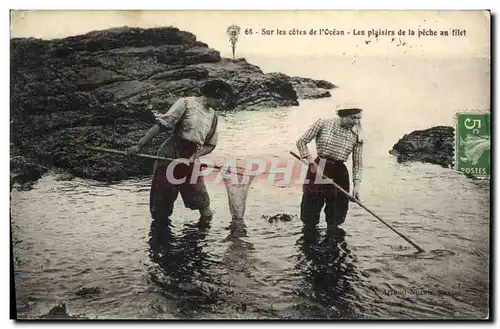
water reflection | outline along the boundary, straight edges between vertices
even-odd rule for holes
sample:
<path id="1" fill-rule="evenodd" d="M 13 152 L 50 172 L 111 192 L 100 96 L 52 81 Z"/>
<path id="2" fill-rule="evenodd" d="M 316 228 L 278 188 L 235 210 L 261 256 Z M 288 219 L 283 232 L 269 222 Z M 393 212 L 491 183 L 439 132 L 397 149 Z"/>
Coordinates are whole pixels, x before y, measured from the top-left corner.
<path id="1" fill-rule="evenodd" d="M 303 312 L 300 317 L 327 318 L 355 318 L 358 298 L 354 287 L 360 280 L 353 262 L 352 254 L 345 240 L 345 231 L 337 227 L 327 231 L 322 238 L 317 227 L 311 227 L 305 226 L 302 231 L 302 235 L 297 241 L 300 252 L 299 260 L 296 266 L 301 275 L 302 279 L 297 290 L 298 294 L 306 299 L 305 303 L 299 306 L 299 311 Z"/>
<path id="2" fill-rule="evenodd" d="M 225 255 L 226 264 L 233 264 L 232 268 L 239 267 L 237 268 L 246 269 L 242 266 L 246 264 L 249 257 L 248 251 L 254 249 L 253 244 L 245 240 L 248 236 L 247 227 L 243 219 L 233 218 L 228 228 L 229 232 L 228 236 L 224 240 L 224 242 L 230 242 Z M 240 266 L 236 265 L 240 264 Z"/>
<path id="3" fill-rule="evenodd" d="M 248 235 L 247 227 L 243 219 L 239 218 L 232 218 L 230 225 L 226 228 L 230 231 L 227 236 L 223 241 L 229 243 L 223 257 L 223 262 L 225 270 L 224 281 L 228 282 L 234 292 L 231 302 L 232 309 L 240 314 L 246 312 L 251 303 L 255 300 L 258 288 L 256 287 L 254 275 L 256 274 L 255 261 L 253 257 L 254 246 L 251 242 L 247 241 Z"/>
<path id="4" fill-rule="evenodd" d="M 152 281 L 160 290 L 166 298 L 176 303 L 179 316 L 190 318 L 199 316 L 201 311 L 208 311 L 222 303 L 227 296 L 227 292 L 217 276 L 212 274 L 212 268 L 219 265 L 210 259 L 210 255 L 204 250 L 205 240 L 210 228 L 210 220 L 201 218 L 197 224 L 185 224 L 179 235 L 173 233 L 171 227 L 164 222 L 152 221 L 149 237 L 149 251 L 150 259 L 157 265 L 150 272 L 150 277 Z"/>

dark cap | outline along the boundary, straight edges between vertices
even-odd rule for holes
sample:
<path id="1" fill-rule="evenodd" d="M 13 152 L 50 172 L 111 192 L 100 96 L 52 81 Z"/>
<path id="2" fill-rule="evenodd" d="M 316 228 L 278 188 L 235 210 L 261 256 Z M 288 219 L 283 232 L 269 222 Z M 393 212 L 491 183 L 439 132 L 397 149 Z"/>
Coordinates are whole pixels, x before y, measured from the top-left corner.
<path id="1" fill-rule="evenodd" d="M 349 116 L 355 114 L 361 113 L 362 111 L 362 109 L 358 108 L 342 108 L 337 111 L 338 116 L 342 117 Z"/>
<path id="2" fill-rule="evenodd" d="M 231 86 L 221 80 L 209 80 L 202 86 L 200 90 L 203 95 L 209 97 L 218 98 L 216 99 L 221 99 L 229 97 L 232 98 L 233 96 L 233 92 Z"/>

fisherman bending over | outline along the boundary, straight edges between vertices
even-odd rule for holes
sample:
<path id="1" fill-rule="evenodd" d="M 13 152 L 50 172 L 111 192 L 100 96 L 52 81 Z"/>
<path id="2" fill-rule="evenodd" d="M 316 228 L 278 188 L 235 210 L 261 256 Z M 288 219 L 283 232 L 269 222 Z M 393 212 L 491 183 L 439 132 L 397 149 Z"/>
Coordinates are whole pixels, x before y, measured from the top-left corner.
<path id="1" fill-rule="evenodd" d="M 164 221 L 168 221 L 173 212 L 174 204 L 180 192 L 185 206 L 192 210 L 199 210 L 201 217 L 211 217 L 210 199 L 202 175 L 198 175 L 198 179 L 194 184 L 190 183 L 194 163 L 198 157 L 211 153 L 216 148 L 218 137 L 217 126 L 218 118 L 216 109 L 227 107 L 232 99 L 233 95 L 231 87 L 222 81 L 213 80 L 206 83 L 201 89 L 201 96 L 180 98 L 166 113 L 157 117 L 157 123 L 141 138 L 137 144 L 127 149 L 128 155 L 135 155 L 160 132 L 165 132 L 169 135 L 157 152 L 157 156 L 175 159 L 185 158 L 189 160 L 189 164 L 177 164 L 173 172 L 173 177 L 177 180 L 186 178 L 184 182 L 179 184 L 167 176 L 167 168 L 172 161 L 155 161 L 150 194 L 150 210 L 152 218 Z"/>

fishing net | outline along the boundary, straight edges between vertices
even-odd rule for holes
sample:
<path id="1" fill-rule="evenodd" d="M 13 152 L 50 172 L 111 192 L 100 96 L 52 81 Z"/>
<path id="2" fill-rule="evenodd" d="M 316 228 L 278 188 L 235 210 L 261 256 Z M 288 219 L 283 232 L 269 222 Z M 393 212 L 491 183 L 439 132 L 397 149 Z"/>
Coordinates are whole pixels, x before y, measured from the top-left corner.
<path id="1" fill-rule="evenodd" d="M 223 182 L 226 188 L 230 213 L 233 219 L 243 219 L 246 209 L 246 201 L 251 184 L 256 175 L 251 172 L 246 171 L 238 167 L 238 168 L 225 171 L 221 171 Z"/>

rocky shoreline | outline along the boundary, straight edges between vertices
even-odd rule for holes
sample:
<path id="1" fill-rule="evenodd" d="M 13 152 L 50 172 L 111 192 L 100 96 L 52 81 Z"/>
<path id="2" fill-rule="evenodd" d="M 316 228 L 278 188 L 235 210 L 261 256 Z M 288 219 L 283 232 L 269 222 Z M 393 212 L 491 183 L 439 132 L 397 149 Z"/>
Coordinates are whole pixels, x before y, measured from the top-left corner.
<path id="1" fill-rule="evenodd" d="M 85 149 L 85 145 L 123 149 L 135 143 L 154 122 L 154 114 L 164 112 L 178 97 L 198 95 L 199 87 L 208 79 L 217 78 L 229 83 L 236 95 L 233 111 L 250 110 L 299 105 L 299 100 L 330 97 L 330 90 L 337 87 L 328 81 L 299 77 L 291 77 L 282 73 L 265 73 L 258 67 L 242 59 L 221 58 L 220 53 L 197 39 L 195 35 L 172 27 L 145 29 L 125 27 L 94 32 L 62 39 L 44 40 L 31 38 L 11 39 L 11 144 L 11 184 L 28 185 L 52 168 L 62 168 L 74 176 L 105 181 L 114 181 L 151 174 L 152 161 L 126 161 L 122 157 L 96 153 Z M 143 152 L 153 154 L 161 141 L 156 139 Z"/>
<path id="2" fill-rule="evenodd" d="M 398 163 L 417 162 L 429 163 L 439 165 L 445 168 L 453 168 L 454 164 L 454 128 L 447 126 L 436 126 L 428 129 L 415 131 L 409 134 L 405 134 L 392 148 L 389 153 L 397 158 Z"/>

